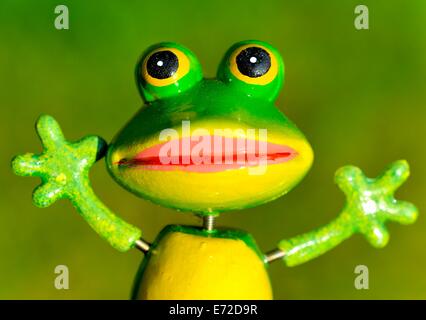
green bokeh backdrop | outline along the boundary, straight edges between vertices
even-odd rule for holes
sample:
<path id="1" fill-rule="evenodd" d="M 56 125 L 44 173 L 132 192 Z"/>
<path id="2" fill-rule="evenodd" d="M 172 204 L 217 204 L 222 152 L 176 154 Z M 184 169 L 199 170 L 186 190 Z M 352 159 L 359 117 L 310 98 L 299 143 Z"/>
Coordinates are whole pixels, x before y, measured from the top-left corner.
<path id="1" fill-rule="evenodd" d="M 153 43 L 170 40 L 185 44 L 198 55 L 207 77 L 214 76 L 223 52 L 236 41 L 253 38 L 269 42 L 279 49 L 286 63 L 286 83 L 277 104 L 304 132 L 313 146 L 316 156 L 313 168 L 302 184 L 286 196 L 263 206 L 223 215 L 218 223 L 251 231 L 264 251 L 273 248 L 280 239 L 311 230 L 335 217 L 343 203 L 343 195 L 333 183 L 334 170 L 345 164 L 356 164 L 374 177 L 391 161 L 405 157 L 411 165 L 412 176 L 396 195 L 402 199 L 414 202 L 420 209 L 420 218 L 415 225 L 407 227 L 390 224 L 391 241 L 385 249 L 375 250 L 360 236 L 356 236 L 328 254 L 302 266 L 287 269 L 280 261 L 269 268 L 276 299 L 426 298 L 426 225 L 424 216 L 426 181 L 426 89 L 426 1 L 362 1 L 370 8 L 370 30 L 358 31 L 354 28 L 354 9 L 359 1 L 181 1 L 28 1 L 2 0 L 0 4 L 0 138 L 1 143 L 0 172 L 1 182 L 0 205 L 0 299 L 52 298 L 57 299 L 128 298 L 133 278 L 142 257 L 138 251 L 122 254 L 112 249 L 93 232 L 65 200 L 45 209 L 36 209 L 31 202 L 31 192 L 38 180 L 14 177 L 8 165 L 13 154 L 41 150 L 33 128 L 34 122 L 40 113 L 52 114 L 60 122 L 68 138 L 75 139 L 87 134 L 99 134 L 109 141 L 141 105 L 133 77 L 133 69 L 140 52 Z M 92 177 L 95 190 L 106 203 L 128 221 L 141 227 L 147 239 L 152 240 L 166 223 L 200 223 L 195 217 L 183 215 L 139 199 L 123 190 L 111 180 L 102 161 L 93 170 Z M 70 11 L 70 30 L 60 32 L 53 27 L 54 9 L 57 4 L 67 4 Z M 68 265 L 70 272 L 70 290 L 57 291 L 54 287 L 54 267 L 60 264 Z M 354 268 L 362 263 L 370 269 L 370 289 L 359 291 L 354 288 Z"/>

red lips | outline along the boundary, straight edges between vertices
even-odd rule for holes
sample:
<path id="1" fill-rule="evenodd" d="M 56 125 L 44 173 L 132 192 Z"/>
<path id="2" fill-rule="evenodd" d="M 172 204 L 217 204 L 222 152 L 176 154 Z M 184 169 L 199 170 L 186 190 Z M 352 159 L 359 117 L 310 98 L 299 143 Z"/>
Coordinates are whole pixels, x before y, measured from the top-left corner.
<path id="1" fill-rule="evenodd" d="M 265 165 L 271 165 L 285 162 L 290 160 L 297 156 L 297 152 L 291 148 L 287 146 L 254 140 L 250 140 L 243 138 L 216 136 L 200 136 L 196 137 L 188 137 L 170 141 L 152 146 L 140 152 L 133 159 L 122 159 L 116 163 L 120 167 L 125 167 L 138 168 L 146 170 L 156 170 L 167 171 L 176 170 L 196 172 L 215 172 L 246 167 Z"/>

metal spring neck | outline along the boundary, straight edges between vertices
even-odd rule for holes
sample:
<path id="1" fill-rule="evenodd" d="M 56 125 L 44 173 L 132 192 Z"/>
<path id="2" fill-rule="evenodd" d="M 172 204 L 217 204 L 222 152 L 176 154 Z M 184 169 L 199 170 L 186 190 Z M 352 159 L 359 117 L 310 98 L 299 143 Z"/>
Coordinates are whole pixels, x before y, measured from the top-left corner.
<path id="1" fill-rule="evenodd" d="M 211 231 L 214 230 L 215 219 L 216 217 L 212 215 L 206 215 L 208 216 L 203 216 L 203 228 L 207 230 L 207 231 Z"/>

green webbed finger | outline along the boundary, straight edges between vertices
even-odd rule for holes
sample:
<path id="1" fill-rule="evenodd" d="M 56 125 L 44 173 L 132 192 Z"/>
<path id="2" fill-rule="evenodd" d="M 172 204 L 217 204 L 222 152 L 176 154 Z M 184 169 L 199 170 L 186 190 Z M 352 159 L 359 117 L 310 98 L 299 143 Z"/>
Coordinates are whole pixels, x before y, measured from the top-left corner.
<path id="1" fill-rule="evenodd" d="M 388 243 L 389 235 L 385 223 L 389 220 L 405 224 L 413 223 L 417 219 L 418 213 L 417 209 L 412 203 L 396 200 L 393 195 L 394 191 L 409 177 L 409 167 L 407 161 L 401 160 L 393 163 L 380 175 L 375 179 L 367 178 L 358 167 L 350 166 L 345 166 L 336 171 L 335 181 L 346 197 L 346 203 L 338 217 L 324 227 L 291 239 L 281 241 L 277 247 L 284 253 L 283 259 L 287 265 L 292 266 L 308 261 L 330 250 L 355 233 L 362 233 L 371 245 L 377 248 L 382 248 Z"/>
<path id="2" fill-rule="evenodd" d="M 390 194 L 394 192 L 406 181 L 409 176 L 409 166 L 407 161 L 403 160 L 399 160 L 389 165 L 385 170 L 376 180 L 376 186 L 386 192 Z"/>
<path id="3" fill-rule="evenodd" d="M 388 219 L 395 222 L 406 225 L 411 224 L 415 222 L 418 216 L 418 211 L 416 207 L 412 203 L 404 201 L 398 201 L 394 200 L 394 203 L 389 204 L 387 209 L 388 211 Z"/>
<path id="4" fill-rule="evenodd" d="M 58 200 L 64 197 L 64 193 L 63 190 L 59 184 L 51 182 L 45 182 L 36 188 L 33 193 L 33 203 L 40 208 L 44 208 L 49 206 Z"/>
<path id="5" fill-rule="evenodd" d="M 378 248 L 382 248 L 386 246 L 389 240 L 389 233 L 383 222 L 373 220 L 371 221 L 370 221 L 368 225 L 368 229 L 364 230 L 361 229 L 360 232 L 364 233 L 365 236 L 368 242 L 374 247 Z"/>
<path id="6" fill-rule="evenodd" d="M 365 187 L 366 178 L 360 169 L 354 166 L 344 166 L 346 167 L 339 168 L 336 172 L 335 177 L 335 181 L 338 186 L 344 192 L 346 196 L 350 196 L 353 192 L 354 188 Z"/>
<path id="7" fill-rule="evenodd" d="M 46 151 L 55 149 L 55 148 L 63 146 L 66 142 L 64 136 L 60 127 L 56 120 L 52 117 L 47 115 L 41 115 L 36 123 L 36 130 L 39 137 L 42 143 L 43 147 Z"/>
<path id="8" fill-rule="evenodd" d="M 44 168 L 45 160 L 46 159 L 38 155 L 35 155 L 31 153 L 26 153 L 28 154 L 20 155 L 16 156 L 12 161 L 12 168 L 15 174 L 22 176 L 43 176 L 45 173 Z"/>
<path id="9" fill-rule="evenodd" d="M 65 139 L 59 125 L 53 117 L 46 115 L 42 115 L 37 122 L 36 129 L 43 146 L 43 151 L 40 155 L 28 154 L 15 157 L 12 161 L 12 168 L 16 174 L 23 176 L 39 176 L 43 182 L 33 191 L 33 203 L 40 208 L 49 206 L 59 199 L 69 199 L 81 215 L 97 233 L 119 251 L 126 251 L 133 247 L 135 243 L 141 236 L 140 230 L 121 219 L 108 209 L 96 196 L 91 186 L 89 178 L 89 171 L 96 161 L 102 158 L 105 154 L 107 145 L 102 138 L 95 136 L 87 136 L 76 142 L 70 142 Z"/>

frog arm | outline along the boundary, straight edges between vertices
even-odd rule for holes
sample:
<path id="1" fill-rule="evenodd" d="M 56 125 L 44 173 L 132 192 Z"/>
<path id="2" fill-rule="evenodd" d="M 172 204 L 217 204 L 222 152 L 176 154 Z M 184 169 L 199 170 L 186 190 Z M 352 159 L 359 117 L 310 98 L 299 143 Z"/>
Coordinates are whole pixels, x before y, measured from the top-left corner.
<path id="1" fill-rule="evenodd" d="M 117 250 L 124 252 L 137 245 L 142 232 L 134 226 L 129 224 L 117 216 L 104 205 L 95 194 L 91 186 L 89 178 L 89 171 L 96 161 L 104 157 L 107 146 L 106 142 L 98 136 L 87 136 L 76 142 L 70 142 L 65 139 L 57 122 L 52 116 L 42 115 L 37 122 L 36 129 L 43 146 L 42 154 L 27 154 L 16 156 L 12 161 L 12 169 L 17 175 L 41 177 L 42 183 L 33 191 L 33 203 L 39 207 L 48 207 L 59 199 L 69 199 L 80 214 L 98 234 Z"/>
<path id="2" fill-rule="evenodd" d="M 411 224 L 417 219 L 418 212 L 415 206 L 408 202 L 396 200 L 393 195 L 394 191 L 409 177 L 409 166 L 405 160 L 400 160 L 393 163 L 378 177 L 374 179 L 367 178 L 358 167 L 350 166 L 345 166 L 336 171 L 335 181 L 339 187 L 346 195 L 346 203 L 338 217 L 328 224 L 316 230 L 279 242 L 278 249 L 267 254 L 265 259 L 268 263 L 281 257 L 287 266 L 294 266 L 308 261 L 325 253 L 356 233 L 362 233 L 372 246 L 378 248 L 384 247 L 390 238 L 384 223 L 389 220 L 404 224 Z"/>

